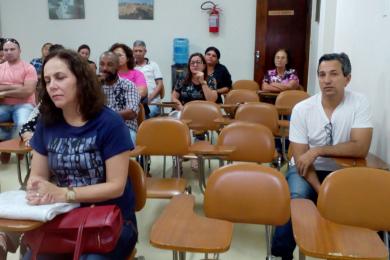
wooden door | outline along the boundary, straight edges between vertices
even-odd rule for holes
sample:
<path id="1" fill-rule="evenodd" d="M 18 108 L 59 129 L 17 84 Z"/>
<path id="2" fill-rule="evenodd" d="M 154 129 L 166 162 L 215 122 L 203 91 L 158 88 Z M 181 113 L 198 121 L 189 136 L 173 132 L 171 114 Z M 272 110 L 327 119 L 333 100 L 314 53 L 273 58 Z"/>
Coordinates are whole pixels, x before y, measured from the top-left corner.
<path id="1" fill-rule="evenodd" d="M 280 48 L 286 48 L 290 53 L 291 59 L 290 63 L 292 68 L 296 69 L 301 85 L 307 90 L 307 74 L 308 70 L 310 34 L 311 14 L 311 7 L 312 0 L 257 0 L 256 34 L 254 60 L 255 58 L 254 75 L 254 79 L 261 85 L 264 73 L 268 70 L 275 68 L 273 56 L 276 50 Z"/>

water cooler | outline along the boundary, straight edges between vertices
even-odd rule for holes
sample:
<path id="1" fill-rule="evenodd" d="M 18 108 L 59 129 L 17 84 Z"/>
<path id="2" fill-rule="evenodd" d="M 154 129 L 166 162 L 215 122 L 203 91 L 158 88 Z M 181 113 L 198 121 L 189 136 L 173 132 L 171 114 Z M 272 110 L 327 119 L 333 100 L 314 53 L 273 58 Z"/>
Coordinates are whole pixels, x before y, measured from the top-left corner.
<path id="1" fill-rule="evenodd" d="M 184 78 L 187 73 L 187 63 L 189 56 L 189 43 L 188 39 L 184 38 L 175 38 L 173 42 L 173 60 L 174 64 L 171 66 L 172 86 L 172 91 L 177 81 L 180 80 L 184 79 Z"/>

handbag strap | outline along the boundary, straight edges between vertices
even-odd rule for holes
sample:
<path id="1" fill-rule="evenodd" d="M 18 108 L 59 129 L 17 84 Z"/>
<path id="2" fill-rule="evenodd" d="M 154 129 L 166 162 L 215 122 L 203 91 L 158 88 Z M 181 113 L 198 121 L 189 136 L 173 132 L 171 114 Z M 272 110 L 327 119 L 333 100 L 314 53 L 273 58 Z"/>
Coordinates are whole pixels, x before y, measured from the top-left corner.
<path id="1" fill-rule="evenodd" d="M 38 253 L 42 243 L 44 237 L 44 233 L 42 231 L 40 234 L 39 232 L 36 238 L 33 243 L 34 243 L 34 246 L 30 245 L 30 249 L 32 254 L 32 260 L 37 260 Z"/>
<path id="2" fill-rule="evenodd" d="M 86 214 L 84 214 L 82 221 L 78 229 L 77 238 L 75 247 L 75 251 L 73 256 L 73 260 L 79 260 L 83 247 L 83 240 L 82 242 L 83 234 L 83 230 L 87 219 L 89 214 L 90 214 L 90 211 L 86 211 Z"/>

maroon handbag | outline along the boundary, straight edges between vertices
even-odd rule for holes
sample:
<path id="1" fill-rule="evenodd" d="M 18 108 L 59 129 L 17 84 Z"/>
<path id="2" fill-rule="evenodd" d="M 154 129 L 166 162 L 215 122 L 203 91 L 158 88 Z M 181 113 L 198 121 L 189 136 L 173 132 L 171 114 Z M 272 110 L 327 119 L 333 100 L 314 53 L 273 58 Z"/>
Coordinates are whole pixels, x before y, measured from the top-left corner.
<path id="1" fill-rule="evenodd" d="M 31 231 L 25 232 L 24 237 L 25 242 L 30 248 L 32 252 L 32 259 L 36 260 L 37 255 L 43 253 L 60 254 L 69 253 L 73 253 L 73 259 L 78 260 L 82 253 L 108 253 L 114 249 L 120 236 L 123 223 L 122 215 L 120 209 L 115 205 L 109 205 L 105 206 L 100 206 L 76 208 L 68 213 L 60 215 L 55 218 L 51 221 L 46 223 L 37 229 Z"/>

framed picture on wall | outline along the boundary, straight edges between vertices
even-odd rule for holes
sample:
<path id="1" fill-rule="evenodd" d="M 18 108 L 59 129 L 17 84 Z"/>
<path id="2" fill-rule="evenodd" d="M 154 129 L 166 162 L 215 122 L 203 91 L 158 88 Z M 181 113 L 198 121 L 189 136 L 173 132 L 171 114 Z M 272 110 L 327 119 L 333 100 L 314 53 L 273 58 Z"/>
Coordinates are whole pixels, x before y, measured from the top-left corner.
<path id="1" fill-rule="evenodd" d="M 84 0 L 48 0 L 49 18 L 52 19 L 84 19 L 85 17 L 85 13 Z"/>
<path id="2" fill-rule="evenodd" d="M 154 0 L 118 0 L 119 8 L 119 19 L 126 19 L 147 20 L 153 20 L 154 16 Z"/>

